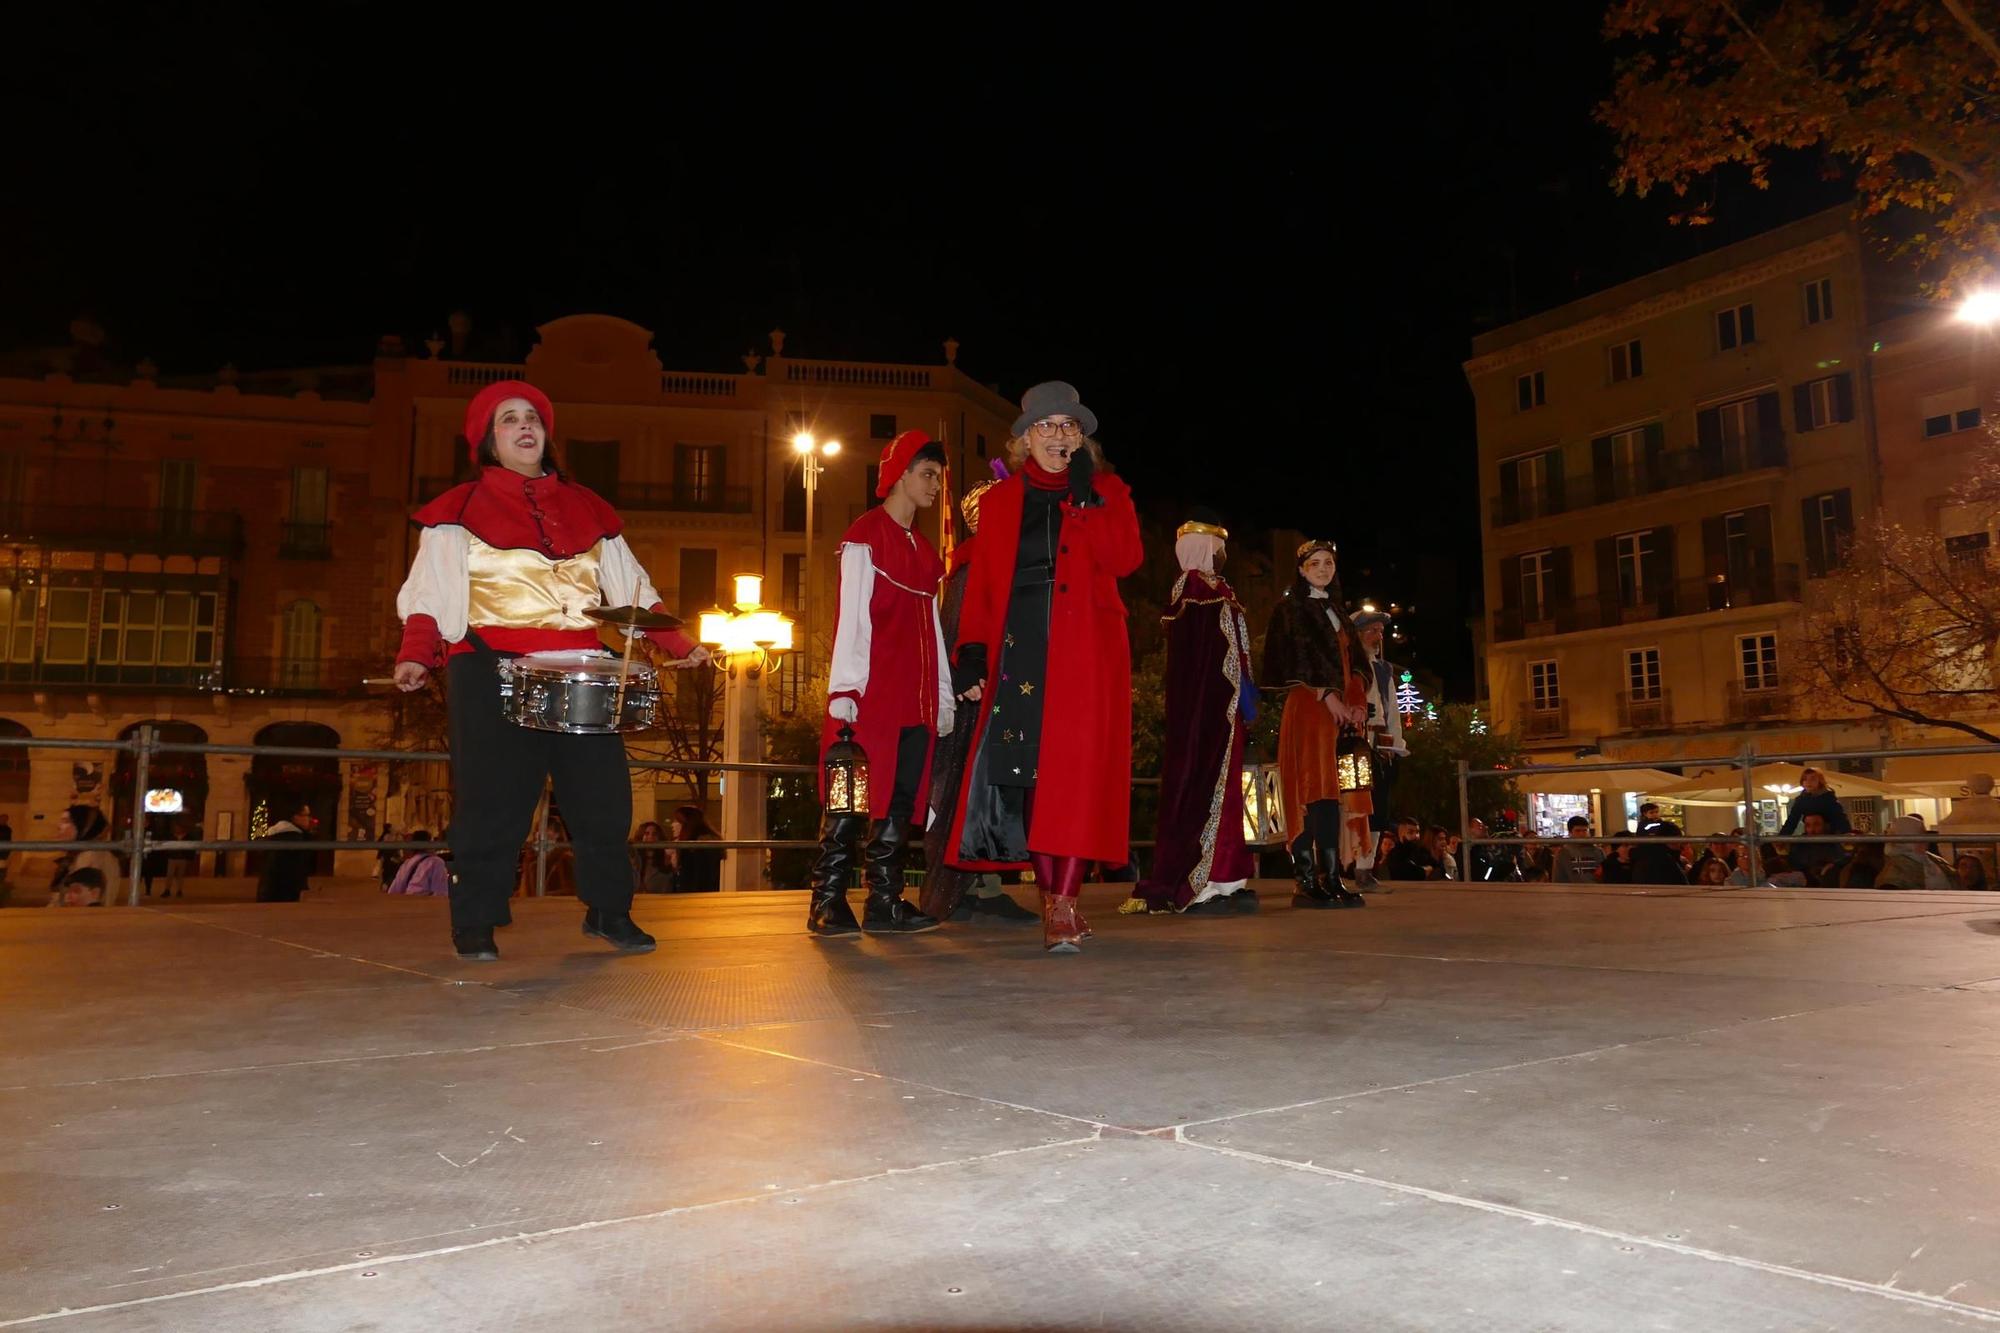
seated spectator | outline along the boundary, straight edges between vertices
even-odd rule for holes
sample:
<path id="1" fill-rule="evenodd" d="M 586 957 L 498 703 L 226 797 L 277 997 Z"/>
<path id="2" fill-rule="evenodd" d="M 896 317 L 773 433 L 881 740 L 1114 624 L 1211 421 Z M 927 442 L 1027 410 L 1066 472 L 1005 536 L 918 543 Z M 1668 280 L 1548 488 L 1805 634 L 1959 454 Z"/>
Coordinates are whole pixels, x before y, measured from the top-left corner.
<path id="1" fill-rule="evenodd" d="M 1724 866 L 1724 877 L 1738 869 L 1738 852 L 1731 839 L 1742 836 L 1740 827 L 1727 836 L 1721 835 L 1712 836 L 1691 870 L 1692 875 L 1699 883 L 1709 861 L 1720 861 Z"/>
<path id="2" fill-rule="evenodd" d="M 1682 844 L 1670 840 L 1681 837 L 1681 831 L 1677 825 L 1657 818 L 1649 825 L 1642 827 L 1642 835 L 1659 841 L 1635 845 L 1630 861 L 1633 883 L 1649 885 L 1684 885 L 1688 882 L 1681 858 Z"/>
<path id="3" fill-rule="evenodd" d="M 1788 846 L 1787 855 L 1791 865 L 1816 883 L 1824 883 L 1826 868 L 1842 859 L 1838 844 L 1824 843 L 1795 843 Z M 1801 832 L 1810 837 L 1848 831 L 1831 829 L 1828 817 L 1815 809 L 1804 814 L 1801 821 Z"/>
<path id="4" fill-rule="evenodd" d="M 60 853 L 52 880 L 49 906 L 103 906 L 122 878 L 118 859 L 108 850 L 90 849 Z M 58 819 L 52 841 L 98 841 L 106 839 L 109 830 L 108 821 L 96 806 L 78 804 L 67 807 Z"/>
<path id="5" fill-rule="evenodd" d="M 384 892 L 393 895 L 449 897 L 450 869 L 436 853 L 421 849 L 412 849 L 403 857 L 391 882 Z M 428 830 L 416 829 L 407 834 L 407 841 L 427 841 L 430 837 Z"/>
<path id="6" fill-rule="evenodd" d="M 1964 852 L 1957 857 L 1955 869 L 1961 888 L 1976 891 L 1988 891 L 1993 887 L 1987 876 L 1984 862 L 1976 855 L 1970 852 Z"/>
<path id="7" fill-rule="evenodd" d="M 1424 840 L 1421 825 L 1416 819 L 1406 817 L 1398 821 L 1396 831 L 1398 839 L 1386 862 L 1386 878 L 1396 881 L 1422 881 L 1442 878 L 1442 867 Z"/>
<path id="8" fill-rule="evenodd" d="M 1730 873 L 1727 862 L 1722 857 L 1706 856 L 1698 863 L 1695 875 L 1695 882 L 1699 885 L 1717 887 L 1726 886 Z"/>
<path id="9" fill-rule="evenodd" d="M 1599 881 L 1608 884 L 1630 884 L 1634 882 L 1631 863 L 1634 843 L 1614 843 L 1600 866 Z M 1619 837 L 1633 836 L 1633 830 L 1627 827 L 1614 836 Z"/>
<path id="10" fill-rule="evenodd" d="M 1459 851 L 1462 839 L 1442 827 L 1434 826 L 1427 836 L 1432 845 L 1432 854 L 1440 862 L 1443 879 L 1456 881 L 1465 878 L 1461 870 Z M 1475 831 L 1484 832 L 1484 823 L 1475 823 Z"/>
<path id="11" fill-rule="evenodd" d="M 1554 848 L 1550 861 L 1549 878 L 1552 883 L 1584 883 L 1596 881 L 1604 860 L 1602 849 L 1587 840 L 1591 833 L 1589 820 L 1581 815 L 1569 817 L 1566 827 L 1567 840 Z"/>
<path id="12" fill-rule="evenodd" d="M 1955 889 L 1959 886 L 1950 866 L 1939 857 L 1925 850 L 1921 841 L 1899 841 L 1886 844 L 1884 868 L 1874 886 L 1880 889 L 1929 890 Z M 1916 816 L 1904 815 L 1891 820 L 1885 832 L 1907 838 L 1925 833 L 1923 821 Z"/>
<path id="13" fill-rule="evenodd" d="M 1519 882 L 1522 878 L 1517 850 L 1514 846 L 1477 843 L 1461 860 L 1465 878 L 1474 882 Z M 1483 820 L 1475 819 L 1470 823 L 1474 838 L 1484 838 L 1489 832 Z M 1500 836 L 1518 836 L 1518 830 L 1503 823 Z"/>
<path id="14" fill-rule="evenodd" d="M 1838 865 L 1831 877 L 1825 883 L 1826 887 L 1873 889 L 1884 867 L 1885 856 L 1882 843 L 1862 843 L 1856 845 L 1851 855 Z"/>
<path id="15" fill-rule="evenodd" d="M 1811 887 L 1810 881 L 1804 873 L 1796 869 L 1777 845 L 1768 842 L 1760 844 L 1759 851 L 1762 868 L 1761 878 L 1764 885 L 1774 887 Z"/>

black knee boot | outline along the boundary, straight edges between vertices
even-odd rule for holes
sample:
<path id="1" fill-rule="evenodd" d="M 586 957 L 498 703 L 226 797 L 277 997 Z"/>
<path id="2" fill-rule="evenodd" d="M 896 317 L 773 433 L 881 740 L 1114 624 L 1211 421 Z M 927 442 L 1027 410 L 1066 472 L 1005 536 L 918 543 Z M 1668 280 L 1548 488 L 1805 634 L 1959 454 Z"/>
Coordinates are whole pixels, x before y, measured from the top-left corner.
<path id="1" fill-rule="evenodd" d="M 808 923 L 809 933 L 824 936 L 856 934 L 860 928 L 846 899 L 855 860 L 855 848 L 866 828 L 866 816 L 857 814 L 830 814 L 823 818 L 819 857 L 812 871 Z"/>
<path id="2" fill-rule="evenodd" d="M 866 847 L 864 877 L 869 893 L 860 928 L 869 932 L 908 933 L 935 929 L 940 923 L 904 899 L 901 873 L 909 826 L 908 817 L 892 814 L 875 825 L 874 837 Z"/>
<path id="3" fill-rule="evenodd" d="M 1317 870 L 1313 844 L 1308 840 L 1292 845 L 1291 851 L 1298 888 L 1291 901 L 1294 908 L 1325 909 L 1339 905 L 1324 889 Z"/>
<path id="4" fill-rule="evenodd" d="M 1323 852 L 1321 856 L 1322 870 L 1320 887 L 1327 899 L 1325 906 L 1333 908 L 1358 908 L 1366 905 L 1365 898 L 1349 889 L 1343 882 L 1340 875 L 1340 858 L 1337 851 Z"/>

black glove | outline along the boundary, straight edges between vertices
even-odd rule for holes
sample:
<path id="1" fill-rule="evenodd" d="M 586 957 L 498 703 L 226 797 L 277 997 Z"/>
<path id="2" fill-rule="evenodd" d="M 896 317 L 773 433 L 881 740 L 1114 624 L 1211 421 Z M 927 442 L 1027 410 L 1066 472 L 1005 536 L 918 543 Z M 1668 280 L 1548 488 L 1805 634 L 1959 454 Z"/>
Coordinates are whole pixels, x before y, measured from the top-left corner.
<path id="1" fill-rule="evenodd" d="M 961 696 L 984 680 L 987 670 L 987 659 L 986 646 L 982 643 L 969 643 L 960 647 L 952 672 L 952 684 L 955 697 Z"/>
<path id="2" fill-rule="evenodd" d="M 1093 487 L 1095 467 L 1094 457 L 1088 449 L 1079 445 L 1071 455 L 1067 474 L 1069 481 L 1069 500 L 1079 508 L 1089 507 L 1099 502 Z"/>

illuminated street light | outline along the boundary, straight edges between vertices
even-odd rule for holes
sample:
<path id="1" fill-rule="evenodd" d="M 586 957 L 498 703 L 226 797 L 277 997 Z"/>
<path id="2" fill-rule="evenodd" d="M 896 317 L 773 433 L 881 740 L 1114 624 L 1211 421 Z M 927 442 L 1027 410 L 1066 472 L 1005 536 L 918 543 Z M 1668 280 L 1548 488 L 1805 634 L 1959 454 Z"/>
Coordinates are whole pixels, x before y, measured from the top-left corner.
<path id="1" fill-rule="evenodd" d="M 811 681 L 813 668 L 811 659 L 812 641 L 811 592 L 813 580 L 815 499 L 819 477 L 824 468 L 821 459 L 837 456 L 842 446 L 837 439 L 818 440 L 811 432 L 801 431 L 792 437 L 792 446 L 801 459 L 806 501 L 804 566 L 800 581 L 801 635 L 804 651 L 803 678 Z"/>
<path id="2" fill-rule="evenodd" d="M 1990 329 L 2000 321 L 2000 291 L 1982 288 L 1969 293 L 1959 305 L 1956 317 L 1962 322 Z"/>

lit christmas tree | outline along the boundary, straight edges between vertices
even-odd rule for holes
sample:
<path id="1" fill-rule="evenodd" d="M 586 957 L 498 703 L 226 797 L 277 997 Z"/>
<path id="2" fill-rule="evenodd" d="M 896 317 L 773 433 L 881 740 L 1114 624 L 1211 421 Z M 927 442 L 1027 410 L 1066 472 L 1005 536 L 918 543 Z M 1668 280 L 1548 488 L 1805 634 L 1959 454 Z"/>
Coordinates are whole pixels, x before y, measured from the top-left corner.
<path id="1" fill-rule="evenodd" d="M 1413 674 L 1407 670 L 1400 674 L 1400 681 L 1396 693 L 1396 703 L 1399 713 L 1407 717 L 1424 710 L 1425 705 L 1421 695 L 1413 683 Z"/>
<path id="2" fill-rule="evenodd" d="M 1471 715 L 1470 729 L 1471 733 L 1477 735 L 1487 734 L 1488 726 L 1483 717 L 1475 710 Z"/>

